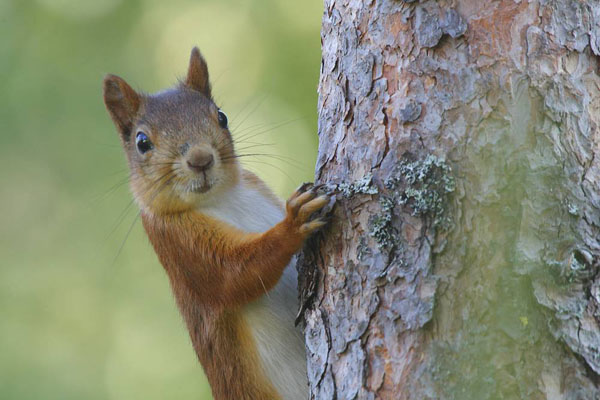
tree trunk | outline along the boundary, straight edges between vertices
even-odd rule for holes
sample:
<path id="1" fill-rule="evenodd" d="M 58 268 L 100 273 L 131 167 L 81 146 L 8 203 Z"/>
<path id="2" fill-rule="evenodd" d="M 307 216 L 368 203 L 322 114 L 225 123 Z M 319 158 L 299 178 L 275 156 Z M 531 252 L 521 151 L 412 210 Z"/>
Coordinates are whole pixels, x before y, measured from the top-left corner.
<path id="1" fill-rule="evenodd" d="M 322 58 L 319 107 L 319 150 L 315 181 L 337 186 L 340 193 L 331 226 L 302 253 L 299 262 L 311 397 L 319 399 L 600 399 L 600 168 L 598 127 L 600 122 L 600 4 L 596 1 L 505 0 L 493 1 L 325 0 L 322 34 Z"/>

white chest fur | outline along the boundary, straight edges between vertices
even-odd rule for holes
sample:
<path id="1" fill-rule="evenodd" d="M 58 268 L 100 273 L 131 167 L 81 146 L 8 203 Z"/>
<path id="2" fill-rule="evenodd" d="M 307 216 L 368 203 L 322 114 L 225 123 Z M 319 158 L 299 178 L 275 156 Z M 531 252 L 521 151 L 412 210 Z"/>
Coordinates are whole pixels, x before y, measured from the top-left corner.
<path id="1" fill-rule="evenodd" d="M 297 276 L 295 268 L 295 260 L 291 261 L 278 284 L 262 298 L 247 306 L 244 314 L 251 329 L 266 373 L 275 387 L 285 400 L 297 400 L 306 399 L 308 395 L 305 352 L 303 338 L 300 330 L 294 327 L 295 314 L 297 310 Z M 239 184 L 224 195 L 214 205 L 202 207 L 199 211 L 205 214 L 218 219 L 246 232 L 264 232 L 283 219 L 284 213 L 281 206 L 277 204 L 254 188 Z"/>
<path id="2" fill-rule="evenodd" d="M 252 232 L 264 232 L 283 219 L 284 215 L 282 208 L 257 190 L 253 188 L 238 184 L 230 190 L 218 197 L 220 198 L 210 205 L 204 206 L 198 211 L 228 223 L 243 231 Z"/>

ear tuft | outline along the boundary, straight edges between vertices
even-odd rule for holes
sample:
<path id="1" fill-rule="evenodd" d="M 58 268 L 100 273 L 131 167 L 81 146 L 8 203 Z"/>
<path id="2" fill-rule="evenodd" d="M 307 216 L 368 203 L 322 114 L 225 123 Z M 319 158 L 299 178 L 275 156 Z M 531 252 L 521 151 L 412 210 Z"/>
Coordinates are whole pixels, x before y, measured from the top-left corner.
<path id="1" fill-rule="evenodd" d="M 194 47 L 191 53 L 185 85 L 194 90 L 201 92 L 210 98 L 211 96 L 211 89 L 209 81 L 208 68 L 205 60 L 199 51 L 198 47 Z"/>
<path id="2" fill-rule="evenodd" d="M 108 74 L 104 79 L 103 84 L 103 93 L 105 105 L 112 119 L 120 134 L 123 141 L 128 141 L 140 106 L 141 100 L 139 94 L 121 78 L 117 76 Z"/>

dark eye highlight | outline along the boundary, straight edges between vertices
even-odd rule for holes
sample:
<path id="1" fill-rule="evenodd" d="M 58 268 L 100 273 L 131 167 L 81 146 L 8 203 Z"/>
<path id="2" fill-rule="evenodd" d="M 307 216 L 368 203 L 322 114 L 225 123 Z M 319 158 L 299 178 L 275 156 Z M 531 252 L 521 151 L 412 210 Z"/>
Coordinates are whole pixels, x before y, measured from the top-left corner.
<path id="1" fill-rule="evenodd" d="M 219 124 L 223 129 L 227 129 L 228 127 L 228 120 L 226 115 L 223 111 L 219 110 L 218 111 L 218 120 Z"/>
<path id="2" fill-rule="evenodd" d="M 141 131 L 137 133 L 136 138 L 136 146 L 141 155 L 145 153 L 153 148 L 153 144 L 152 143 L 145 133 Z"/>

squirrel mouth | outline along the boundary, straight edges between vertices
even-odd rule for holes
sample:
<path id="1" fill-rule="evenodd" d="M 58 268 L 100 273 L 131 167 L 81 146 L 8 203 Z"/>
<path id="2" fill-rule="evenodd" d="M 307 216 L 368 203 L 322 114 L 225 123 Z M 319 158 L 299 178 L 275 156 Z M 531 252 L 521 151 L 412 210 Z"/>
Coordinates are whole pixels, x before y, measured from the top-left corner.
<path id="1" fill-rule="evenodd" d="M 208 182 L 204 181 L 205 182 L 193 182 L 191 183 L 189 188 L 190 192 L 197 193 L 201 193 L 199 194 L 206 193 L 211 187 L 211 186 Z"/>

